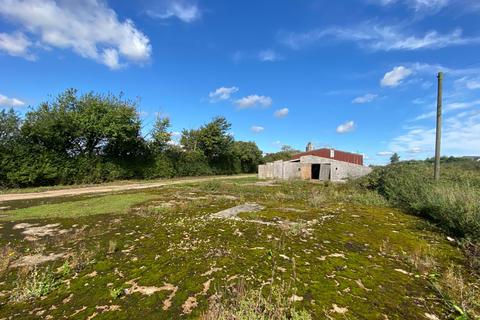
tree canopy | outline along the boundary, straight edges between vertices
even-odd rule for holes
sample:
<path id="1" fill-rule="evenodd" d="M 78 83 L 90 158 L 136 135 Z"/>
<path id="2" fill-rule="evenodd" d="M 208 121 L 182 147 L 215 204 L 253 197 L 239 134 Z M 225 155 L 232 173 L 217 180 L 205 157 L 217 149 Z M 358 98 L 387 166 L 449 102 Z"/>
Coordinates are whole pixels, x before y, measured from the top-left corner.
<path id="1" fill-rule="evenodd" d="M 142 122 L 138 115 L 136 102 L 125 100 L 122 96 L 104 95 L 93 93 L 79 94 L 75 89 L 68 89 L 50 101 L 41 103 L 37 108 L 31 110 L 22 118 L 13 111 L 0 110 L 0 186 L 31 186 L 88 182 L 98 182 L 116 179 L 168 177 L 213 174 L 228 174 L 246 172 L 256 172 L 258 164 L 262 161 L 262 153 L 254 142 L 236 141 L 230 133 L 231 124 L 223 117 L 217 117 L 196 129 L 183 130 L 180 140 L 174 142 L 170 128 L 170 118 L 158 117 L 148 135 L 144 138 L 142 134 Z"/>

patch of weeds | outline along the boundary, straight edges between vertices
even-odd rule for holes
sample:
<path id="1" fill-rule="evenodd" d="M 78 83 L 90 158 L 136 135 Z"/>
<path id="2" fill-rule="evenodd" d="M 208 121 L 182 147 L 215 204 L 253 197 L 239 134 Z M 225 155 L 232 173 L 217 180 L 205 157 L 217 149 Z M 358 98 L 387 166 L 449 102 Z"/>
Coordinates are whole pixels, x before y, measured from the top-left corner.
<path id="1" fill-rule="evenodd" d="M 324 206 L 328 199 L 327 195 L 323 193 L 316 190 L 314 190 L 308 195 L 307 196 L 307 204 L 314 208 L 320 208 Z"/>
<path id="2" fill-rule="evenodd" d="M 263 290 L 257 289 L 247 289 L 241 281 L 238 285 L 226 290 L 225 294 L 215 294 L 212 298 L 208 309 L 205 313 L 201 315 L 200 319 L 205 320 L 281 320 L 289 319 L 296 320 L 310 320 L 314 318 L 305 310 L 298 310 L 293 306 L 295 299 L 290 298 L 288 288 L 285 284 L 279 285 L 273 285 Z"/>
<path id="3" fill-rule="evenodd" d="M 10 264 L 14 259 L 16 255 L 16 253 L 10 246 L 6 245 L 7 246 L 4 246 L 0 252 L 0 275 L 4 272 L 9 269 Z"/>
<path id="4" fill-rule="evenodd" d="M 69 265 L 74 272 L 78 273 L 82 271 L 92 260 L 94 255 L 94 253 L 89 251 L 84 247 L 86 246 L 80 246 L 80 247 L 69 261 Z"/>
<path id="5" fill-rule="evenodd" d="M 199 189 L 204 191 L 211 192 L 216 192 L 224 189 L 225 185 L 225 183 L 216 180 L 212 180 L 204 183 L 202 183 L 199 185 Z"/>
<path id="6" fill-rule="evenodd" d="M 471 270 L 472 270 L 478 275 L 480 275 L 480 242 L 468 239 L 462 242 L 462 247 L 467 257 L 467 263 Z"/>
<path id="7" fill-rule="evenodd" d="M 47 295 L 55 289 L 59 285 L 59 281 L 55 277 L 54 273 L 48 268 L 43 271 L 36 268 L 34 268 L 32 272 L 28 273 L 24 279 L 18 279 L 15 284 L 15 287 L 11 295 L 10 300 L 16 302 L 26 301 L 42 297 Z"/>
<path id="8" fill-rule="evenodd" d="M 422 248 L 406 256 L 406 261 L 411 265 L 423 276 L 428 280 L 436 291 L 438 296 L 444 301 L 455 314 L 455 320 L 465 320 L 470 319 L 469 315 L 474 319 L 480 318 L 480 279 L 474 279 L 465 277 L 465 268 L 458 266 L 451 266 L 442 272 L 436 260 L 430 253 L 430 248 L 424 249 Z"/>
<path id="9" fill-rule="evenodd" d="M 107 252 L 108 254 L 112 254 L 118 251 L 117 241 L 115 240 L 109 240 L 108 250 Z"/>
<path id="10" fill-rule="evenodd" d="M 122 287 L 117 287 L 119 288 L 111 288 L 110 291 L 110 297 L 113 299 L 117 299 L 124 295 L 125 291 L 126 290 Z"/>
<path id="11" fill-rule="evenodd" d="M 72 272 L 72 269 L 68 262 L 69 261 L 65 261 L 63 265 L 60 267 L 60 271 L 63 277 L 66 278 L 70 276 Z"/>
<path id="12" fill-rule="evenodd" d="M 455 319 L 469 319 L 469 315 L 474 319 L 480 318 L 480 279 L 473 283 L 467 280 L 463 275 L 463 270 L 458 266 L 451 266 L 444 272 L 434 284 L 436 288 L 456 312 L 459 317 Z"/>

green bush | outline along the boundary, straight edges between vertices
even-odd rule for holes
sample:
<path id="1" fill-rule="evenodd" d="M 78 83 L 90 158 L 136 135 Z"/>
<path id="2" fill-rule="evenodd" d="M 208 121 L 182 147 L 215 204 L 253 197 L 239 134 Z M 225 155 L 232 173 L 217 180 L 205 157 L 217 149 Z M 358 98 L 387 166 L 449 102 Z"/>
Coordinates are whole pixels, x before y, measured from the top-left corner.
<path id="1" fill-rule="evenodd" d="M 431 219 L 444 229 L 459 236 L 466 237 L 480 238 L 480 183 L 480 170 L 465 169 L 462 162 L 454 162 L 442 167 L 442 179 L 437 182 L 433 180 L 433 164 L 426 162 L 409 162 L 396 164 L 374 169 L 372 173 L 356 182 L 360 186 L 376 191 L 383 196 L 392 204 Z"/>

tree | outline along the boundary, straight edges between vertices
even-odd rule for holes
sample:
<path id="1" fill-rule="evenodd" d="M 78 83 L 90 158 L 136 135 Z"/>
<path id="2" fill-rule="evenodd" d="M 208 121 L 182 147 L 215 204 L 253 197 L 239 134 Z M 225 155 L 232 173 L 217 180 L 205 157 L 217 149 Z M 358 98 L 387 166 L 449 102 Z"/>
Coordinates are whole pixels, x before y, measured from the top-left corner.
<path id="1" fill-rule="evenodd" d="M 227 132 L 230 130 L 231 124 L 223 117 L 216 117 L 210 122 L 197 129 L 184 130 L 182 133 L 181 144 L 186 151 L 202 152 L 208 161 L 210 167 L 218 173 L 230 173 L 233 169 L 233 148 L 234 138 Z"/>
<path id="2" fill-rule="evenodd" d="M 390 158 L 390 162 L 391 164 L 398 163 L 400 160 L 400 156 L 396 153 L 394 153 Z"/>
<path id="3" fill-rule="evenodd" d="M 143 142 L 140 133 L 141 123 L 136 111 L 136 104 L 111 95 L 104 96 L 91 93 L 78 97 L 76 90 L 70 89 L 62 93 L 51 103 L 42 103 L 38 109 L 27 113 L 22 130 L 23 135 L 33 144 L 41 146 L 48 150 L 55 151 L 61 156 L 67 157 L 86 156 L 92 158 L 96 156 L 102 156 L 114 159 L 120 159 L 134 155 Z"/>
<path id="4" fill-rule="evenodd" d="M 167 117 L 161 118 L 163 117 L 157 117 L 155 124 L 151 133 L 152 139 L 153 148 L 155 153 L 162 152 L 166 149 L 171 140 L 171 134 L 168 130 L 170 127 L 170 119 Z"/>
<path id="5" fill-rule="evenodd" d="M 262 159 L 262 153 L 258 147 L 255 142 L 251 142 L 235 141 L 233 147 L 235 157 L 238 161 L 240 166 L 239 171 L 245 173 L 253 173 L 257 171 L 257 166 L 261 163 Z"/>
<path id="6" fill-rule="evenodd" d="M 282 145 L 281 151 L 274 153 L 269 153 L 264 156 L 263 161 L 264 162 L 271 162 L 279 160 L 284 160 L 284 161 L 292 159 L 293 155 L 300 153 L 300 151 L 295 149 L 290 146 L 286 145 Z"/>
<path id="7" fill-rule="evenodd" d="M 0 148 L 3 152 L 6 147 L 12 145 L 20 136 L 20 126 L 21 122 L 19 117 L 12 108 L 8 111 L 4 110 L 0 110 Z"/>

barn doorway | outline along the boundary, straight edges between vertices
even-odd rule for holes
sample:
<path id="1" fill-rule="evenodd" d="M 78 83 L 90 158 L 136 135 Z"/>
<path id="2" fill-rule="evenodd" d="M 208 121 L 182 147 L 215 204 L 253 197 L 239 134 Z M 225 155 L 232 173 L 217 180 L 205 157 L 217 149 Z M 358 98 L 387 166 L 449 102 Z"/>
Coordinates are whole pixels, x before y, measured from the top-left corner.
<path id="1" fill-rule="evenodd" d="M 312 164 L 311 169 L 311 179 L 315 179 L 316 180 L 320 179 L 320 168 L 321 168 L 320 164 Z"/>

